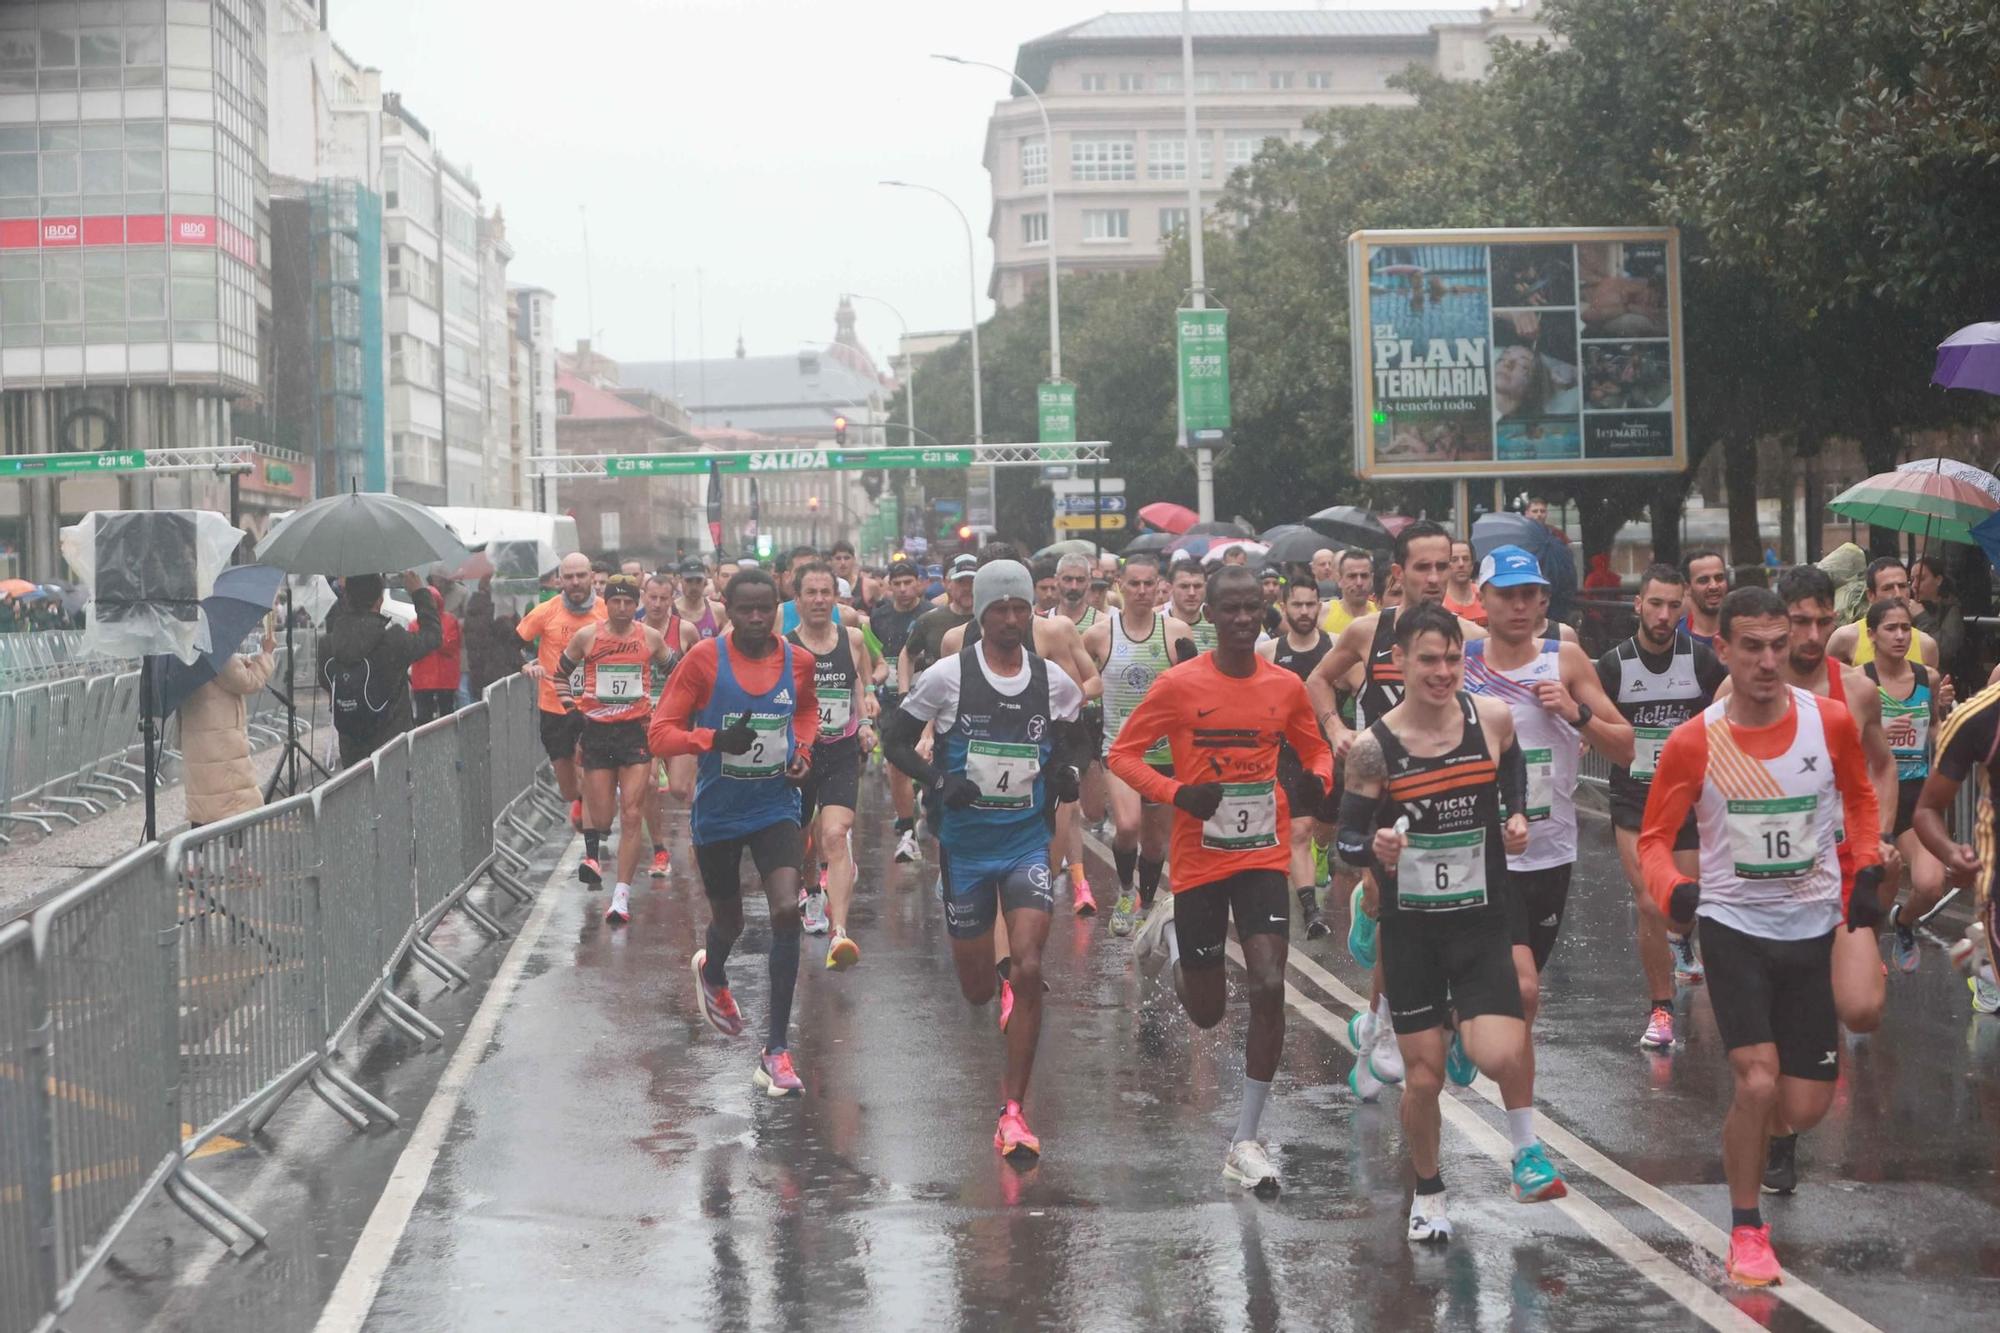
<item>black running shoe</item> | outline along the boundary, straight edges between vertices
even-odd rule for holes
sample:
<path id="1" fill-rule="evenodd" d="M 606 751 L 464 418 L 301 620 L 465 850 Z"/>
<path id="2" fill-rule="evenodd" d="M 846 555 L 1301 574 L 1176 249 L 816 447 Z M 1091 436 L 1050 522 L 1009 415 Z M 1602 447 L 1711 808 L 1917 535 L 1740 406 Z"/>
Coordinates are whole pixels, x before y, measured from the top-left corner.
<path id="1" fill-rule="evenodd" d="M 1769 1141 L 1766 1166 L 1762 1178 L 1762 1191 L 1775 1194 L 1790 1195 L 1796 1190 L 1798 1182 L 1796 1156 L 1797 1134 L 1774 1136 Z"/>

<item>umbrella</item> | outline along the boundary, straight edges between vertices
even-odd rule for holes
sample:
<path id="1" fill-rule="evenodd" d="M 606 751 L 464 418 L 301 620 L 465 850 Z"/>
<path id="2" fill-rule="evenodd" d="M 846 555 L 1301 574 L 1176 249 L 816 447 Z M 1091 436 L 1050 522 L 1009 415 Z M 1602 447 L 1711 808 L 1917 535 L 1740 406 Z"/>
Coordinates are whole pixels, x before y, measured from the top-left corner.
<path id="1" fill-rule="evenodd" d="M 1183 535 L 1214 535 L 1228 537 L 1255 537 L 1255 530 L 1245 521 L 1239 519 L 1226 522 L 1222 521 L 1198 522 L 1187 528 Z"/>
<path id="2" fill-rule="evenodd" d="M 0 594 L 15 597 L 19 597 L 37 591 L 37 586 L 28 580 L 17 578 L 0 580 Z"/>
<path id="3" fill-rule="evenodd" d="M 1231 538 L 1219 534 L 1209 533 L 1190 533 L 1171 540 L 1160 552 L 1169 557 L 1187 554 L 1198 559 L 1204 557 L 1212 550 Z M 1131 547 L 1127 546 L 1127 554 L 1131 553 Z"/>
<path id="4" fill-rule="evenodd" d="M 463 562 L 448 572 L 449 577 L 459 583 L 476 584 L 496 573 L 496 566 L 488 553 L 484 549 L 474 552 Z"/>
<path id="5" fill-rule="evenodd" d="M 1935 458 L 1914 460 L 1900 465 L 1895 471 L 1929 473 L 1949 477 L 1979 488 L 1987 494 L 2000 506 L 2000 478 L 1996 478 L 1992 473 L 1960 460 L 1936 457 Z"/>
<path id="6" fill-rule="evenodd" d="M 1037 559 L 1058 558 L 1070 555 L 1094 556 L 1097 549 L 1094 543 L 1081 539 L 1067 539 L 1057 541 L 1036 551 L 1033 557 Z"/>
<path id="7" fill-rule="evenodd" d="M 1874 475 L 1841 493 L 1827 508 L 1834 514 L 1877 526 L 1946 541 L 1977 544 L 1969 529 L 2000 508 L 2000 503 L 1979 487 L 1935 471 L 1896 471 Z"/>
<path id="8" fill-rule="evenodd" d="M 277 567 L 254 564 L 229 568 L 216 575 L 213 592 L 200 603 L 209 625 L 212 648 L 187 664 L 170 657 L 162 660 L 156 716 L 165 717 L 175 712 L 198 688 L 216 676 L 260 620 L 270 612 L 284 575 Z"/>
<path id="9" fill-rule="evenodd" d="M 390 494 L 350 492 L 317 500 L 290 514 L 257 546 L 257 561 L 291 573 L 316 573 L 337 576 L 407 570 L 441 560 L 455 566 L 467 560 L 468 551 L 431 509 Z"/>
<path id="10" fill-rule="evenodd" d="M 1263 543 L 1247 538 L 1236 538 L 1217 541 L 1201 556 L 1202 564 L 1209 566 L 1217 565 L 1228 553 L 1241 549 L 1249 563 L 1256 564 L 1263 560 L 1268 550 Z"/>
<path id="11" fill-rule="evenodd" d="M 1128 555 L 1150 553 L 1157 554 L 1162 552 L 1178 539 L 1172 534 L 1163 532 L 1147 532 L 1134 538 L 1123 547 L 1123 554 Z"/>
<path id="12" fill-rule="evenodd" d="M 1337 542 L 1372 550 L 1389 549 L 1393 543 L 1391 532 L 1373 513 L 1352 505 L 1335 505 L 1311 515 L 1302 521 L 1304 525 Z"/>
<path id="13" fill-rule="evenodd" d="M 2000 323 L 1989 322 L 1970 325 L 1960 329 L 1940 343 L 1931 383 L 1949 388 L 1967 388 L 2000 395 Z"/>
<path id="14" fill-rule="evenodd" d="M 1550 581 L 1550 617 L 1557 621 L 1565 621 L 1577 584 L 1577 576 L 1567 539 L 1555 529 L 1518 513 L 1500 512 L 1482 515 L 1474 522 L 1471 537 L 1475 558 L 1482 561 L 1493 549 L 1505 545 L 1519 546 L 1535 556 L 1545 577 Z"/>
<path id="15" fill-rule="evenodd" d="M 1280 565 L 1297 564 L 1309 564 L 1314 553 L 1327 547 L 1327 537 L 1311 528 L 1297 524 L 1281 524 L 1264 532 L 1259 539 L 1267 545 L 1266 560 Z"/>
<path id="16" fill-rule="evenodd" d="M 1199 515 L 1185 506 L 1170 502 L 1156 502 L 1140 508 L 1137 516 L 1143 521 L 1162 531 L 1177 535 L 1186 533 L 1200 522 Z"/>
<path id="17" fill-rule="evenodd" d="M 1970 536 L 1996 567 L 2000 567 L 2000 510 L 1982 520 L 1970 529 Z"/>

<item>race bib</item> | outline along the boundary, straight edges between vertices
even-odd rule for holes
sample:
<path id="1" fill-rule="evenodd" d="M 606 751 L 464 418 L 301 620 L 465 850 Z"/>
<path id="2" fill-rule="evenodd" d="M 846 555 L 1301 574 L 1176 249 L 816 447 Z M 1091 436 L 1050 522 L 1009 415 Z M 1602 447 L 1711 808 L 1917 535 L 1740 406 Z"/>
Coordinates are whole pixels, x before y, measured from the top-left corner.
<path id="1" fill-rule="evenodd" d="M 881 688 L 894 692 L 899 689 L 899 662 L 897 656 L 891 656 L 886 659 L 886 676 Z"/>
<path id="2" fill-rule="evenodd" d="M 1203 847 L 1234 852 L 1273 848 L 1278 845 L 1275 785 L 1271 780 L 1259 783 L 1222 783 L 1223 798 L 1215 813 L 1203 825 Z"/>
<path id="3" fill-rule="evenodd" d="M 980 788 L 980 797 L 974 804 L 977 809 L 1018 810 L 1029 808 L 1034 802 L 1034 785 L 1041 766 L 1041 748 L 1035 743 L 1007 743 L 975 739 L 968 742 L 965 775 Z"/>
<path id="4" fill-rule="evenodd" d="M 1488 898 L 1485 844 L 1486 830 L 1482 828 L 1456 833 L 1437 834 L 1407 833 L 1408 842 L 1399 859 L 1396 876 L 1398 906 L 1403 910 L 1428 911 L 1455 910 L 1484 906 Z"/>
<path id="5" fill-rule="evenodd" d="M 1167 738 L 1163 737 L 1144 753 L 1143 760 L 1150 766 L 1161 768 L 1170 768 L 1172 764 L 1171 744 Z"/>
<path id="6" fill-rule="evenodd" d="M 1548 819 L 1551 815 L 1554 780 L 1553 753 L 1549 748 L 1523 750 L 1527 774 L 1527 805 L 1526 816 L 1531 823 Z"/>
<path id="7" fill-rule="evenodd" d="M 641 667 L 636 664 L 607 664 L 595 668 L 596 698 L 603 702 L 633 702 L 646 697 Z"/>
<path id="8" fill-rule="evenodd" d="M 1673 729 L 1635 726 L 1635 749 L 1633 761 L 1628 771 L 1633 780 L 1650 781 L 1656 774 L 1661 752 Z"/>
<path id="9" fill-rule="evenodd" d="M 790 719 L 784 716 L 760 714 L 750 714 L 749 722 L 755 736 L 750 749 L 740 754 L 721 753 L 720 770 L 723 777 L 735 779 L 764 779 L 780 775 L 788 761 L 788 736 Z"/>
<path id="10" fill-rule="evenodd" d="M 831 690 L 817 696 L 821 737 L 844 734 L 853 713 L 854 691 L 850 688 L 846 690 Z"/>
<path id="11" fill-rule="evenodd" d="M 1727 825 L 1735 875 L 1745 881 L 1798 878 L 1811 871 L 1818 859 L 1818 796 L 1763 799 L 1730 799 L 1727 803 Z"/>

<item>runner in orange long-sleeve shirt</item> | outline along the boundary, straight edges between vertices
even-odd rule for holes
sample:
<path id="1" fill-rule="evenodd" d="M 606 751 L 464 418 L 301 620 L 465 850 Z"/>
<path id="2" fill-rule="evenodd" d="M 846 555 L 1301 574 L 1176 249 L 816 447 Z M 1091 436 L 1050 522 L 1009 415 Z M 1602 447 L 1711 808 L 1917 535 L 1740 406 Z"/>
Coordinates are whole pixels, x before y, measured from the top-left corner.
<path id="1" fill-rule="evenodd" d="M 1751 1286 L 1778 1282 L 1781 1274 L 1758 1204 L 1773 1121 L 1798 1132 L 1819 1122 L 1832 1102 L 1839 1062 L 1834 936 L 1879 923 L 1895 881 L 1884 877 L 1876 801 L 1858 729 L 1844 705 L 1787 684 L 1784 675 L 1792 627 L 1785 602 L 1769 589 L 1747 588 L 1730 593 L 1722 604 L 1716 650 L 1730 673 L 1731 691 L 1673 732 L 1660 753 L 1638 847 L 1647 891 L 1678 929 L 1702 920 L 1700 938 L 1713 1010 L 1734 1076 L 1734 1098 L 1723 1127 L 1723 1158 L 1733 1211 L 1728 1273 Z M 1699 879 L 1689 881 L 1673 860 L 1674 841 L 1692 809 L 1700 836 Z"/>
<path id="2" fill-rule="evenodd" d="M 1147 801 L 1173 806 L 1171 895 L 1158 900 L 1136 940 L 1135 954 L 1148 973 L 1171 961 L 1175 991 L 1189 1017 L 1203 1029 L 1220 1023 L 1227 1003 L 1223 955 L 1231 915 L 1242 947 L 1251 1009 L 1241 1114 L 1223 1169 L 1226 1178 L 1266 1195 L 1278 1190 L 1278 1174 L 1257 1137 L 1257 1127 L 1283 1045 L 1284 981 L 1290 920 L 1288 815 L 1293 799 L 1309 809 L 1320 805 L 1332 780 L 1332 758 L 1300 678 L 1255 653 L 1264 611 L 1261 583 L 1247 567 L 1224 567 L 1208 584 L 1206 610 L 1218 633 L 1216 648 L 1161 674 L 1125 723 L 1107 758 L 1108 768 Z M 1280 741 L 1288 742 L 1305 770 L 1293 793 L 1277 783 Z M 1164 737 L 1173 751 L 1173 776 L 1146 763 L 1146 750 Z"/>

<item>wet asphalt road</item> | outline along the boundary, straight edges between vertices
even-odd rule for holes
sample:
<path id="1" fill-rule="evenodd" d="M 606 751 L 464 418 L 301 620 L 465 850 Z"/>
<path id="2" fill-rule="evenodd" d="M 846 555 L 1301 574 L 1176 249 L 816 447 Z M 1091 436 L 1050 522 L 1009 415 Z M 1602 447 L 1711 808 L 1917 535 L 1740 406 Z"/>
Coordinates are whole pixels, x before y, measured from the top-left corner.
<path id="1" fill-rule="evenodd" d="M 1778 1295 L 1732 1290 L 1707 1247 L 1728 1217 L 1716 1140 L 1728 1079 L 1702 990 L 1681 995 L 1682 1049 L 1665 1058 L 1635 1048 L 1646 1005 L 1631 941 L 1631 905 L 1604 820 L 1585 817 L 1583 855 L 1538 1027 L 1541 1127 L 1573 1187 L 1570 1203 L 1524 1207 L 1506 1198 L 1504 1122 L 1484 1080 L 1447 1111 L 1443 1159 L 1458 1236 L 1444 1252 L 1414 1252 L 1401 1237 L 1408 1196 L 1393 1089 L 1374 1107 L 1357 1106 L 1344 1084 L 1351 1057 L 1337 1036 L 1367 980 L 1335 938 L 1295 949 L 1286 1052 L 1263 1130 L 1286 1181 L 1281 1198 L 1260 1202 L 1225 1184 L 1219 1170 L 1237 1108 L 1245 1011 L 1206 1034 L 1190 1027 L 1165 989 L 1140 981 L 1105 918 L 1057 917 L 1046 964 L 1052 987 L 1028 1111 L 1045 1156 L 1026 1172 L 998 1160 L 990 1144 L 1003 1056 L 992 1009 L 971 1010 L 958 995 L 930 870 L 893 865 L 881 780 L 868 778 L 856 842 L 863 873 L 851 926 L 864 961 L 845 975 L 823 971 L 824 943 L 807 939 L 792 1041 L 807 1095 L 773 1103 L 750 1083 L 766 995 L 761 898 L 729 970 L 750 1031 L 731 1042 L 699 1020 L 686 964 L 706 917 L 682 833 L 668 887 L 635 889 L 633 924 L 615 931 L 562 867 L 486 1056 L 472 1071 L 406 1229 L 375 1227 L 354 1266 L 381 1273 L 379 1291 L 334 1308 L 370 1329 L 911 1328 L 1965 1328 L 1991 1319 L 2000 1291 L 2000 1017 L 1973 1018 L 1964 986 L 1932 947 L 1917 977 L 1894 976 L 1883 1032 L 1849 1040 L 1836 1108 L 1802 1143 L 1799 1195 L 1765 1204 L 1789 1279 Z M 307 1329 L 335 1287 L 447 1056 L 384 1035 L 359 1060 L 361 1081 L 406 1111 L 404 1129 L 354 1136 L 301 1096 L 258 1143 L 201 1164 L 218 1187 L 252 1192 L 274 1244 L 240 1262 L 155 1203 L 67 1328 Z M 479 999 L 423 982 L 406 989 L 457 1034 Z M 505 949 L 446 938 L 488 974 Z"/>

